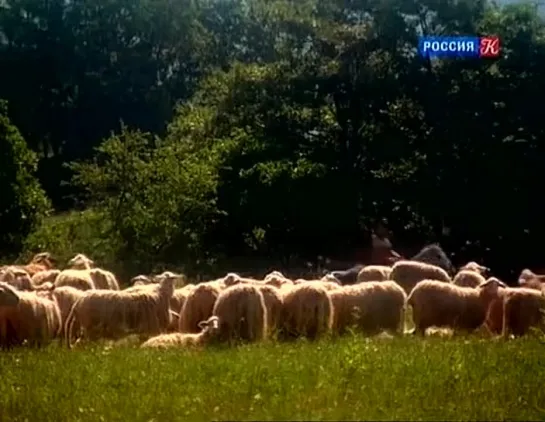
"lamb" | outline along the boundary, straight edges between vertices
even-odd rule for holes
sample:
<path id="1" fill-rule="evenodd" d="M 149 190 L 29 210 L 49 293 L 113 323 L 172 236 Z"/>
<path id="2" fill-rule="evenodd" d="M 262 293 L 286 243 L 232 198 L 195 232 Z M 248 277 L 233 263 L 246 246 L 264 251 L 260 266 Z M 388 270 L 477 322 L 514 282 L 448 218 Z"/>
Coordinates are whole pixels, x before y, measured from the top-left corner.
<path id="1" fill-rule="evenodd" d="M 30 291 L 34 290 L 34 286 L 31 279 L 29 275 L 26 271 L 21 268 L 14 266 L 8 266 L 0 271 L 0 280 L 9 284 L 14 287 L 18 290 L 23 291 Z"/>
<path id="2" fill-rule="evenodd" d="M 200 330 L 198 325 L 200 321 L 207 320 L 212 314 L 215 303 L 222 290 L 220 284 L 216 281 L 205 283 L 200 283 L 189 293 L 180 313 L 180 320 L 179 331 L 187 333 L 198 333 Z"/>
<path id="3" fill-rule="evenodd" d="M 241 283 L 230 287 L 221 292 L 216 301 L 213 310 L 213 316 L 219 317 L 220 332 L 219 337 L 220 341 L 231 343 L 231 342 L 239 340 L 251 342 L 264 339 L 267 332 L 267 308 L 264 302 L 263 295 L 258 287 L 250 284 Z"/>
<path id="4" fill-rule="evenodd" d="M 476 288 L 462 287 L 436 280 L 424 280 L 418 283 L 409 295 L 408 304 L 412 306 L 416 334 L 424 335 L 427 328 L 434 326 L 471 331 L 477 329 L 484 323 L 489 305 L 499 294 L 498 290 L 506 285 L 495 278 L 491 278 Z"/>
<path id="5" fill-rule="evenodd" d="M 328 293 L 331 298 L 334 310 L 333 323 L 333 329 L 335 333 L 341 335 L 345 333 L 347 329 L 352 326 L 367 334 L 377 334 L 382 331 L 388 331 L 392 334 L 398 334 L 403 332 L 404 312 L 407 297 L 403 289 L 396 283 L 392 281 L 377 281 L 373 282 L 362 282 L 351 286 L 347 286 L 340 290 L 335 290 Z"/>
<path id="6" fill-rule="evenodd" d="M 47 344 L 60 333 L 61 327 L 61 321 L 59 308 L 55 302 L 46 298 L 38 296 L 35 292 L 17 292 L 13 287 L 6 283 L 0 282 L 0 347 L 10 347 L 27 343 L 32 346 L 41 346 Z"/>
<path id="7" fill-rule="evenodd" d="M 53 283 L 60 272 L 60 270 L 56 269 L 48 269 L 50 270 L 46 270 L 35 273 L 31 278 L 32 283 L 34 286 L 38 286 L 48 282 Z"/>
<path id="8" fill-rule="evenodd" d="M 74 304 L 66 320 L 65 327 L 65 340 L 68 347 L 72 347 L 72 340 L 75 324 L 79 324 L 85 335 L 91 338 L 102 336 L 116 339 L 126 333 L 137 333 L 141 335 L 155 335 L 165 332 L 170 322 L 170 315 L 169 302 L 174 290 L 174 278 L 166 277 L 161 280 L 157 289 L 153 290 L 144 290 L 132 292 L 108 290 L 89 290 Z"/>
<path id="9" fill-rule="evenodd" d="M 305 283 L 297 285 L 288 291 L 283 297 L 283 303 L 280 321 L 279 337 L 285 339 L 301 336 L 306 337 L 311 340 L 316 339 L 325 334 L 331 329 L 333 320 L 333 308 L 331 300 L 325 288 L 315 283 Z"/>
<path id="10" fill-rule="evenodd" d="M 543 331 L 545 327 L 544 315 L 545 307 L 545 292 L 539 290 L 527 288 L 519 288 L 517 289 L 511 289 L 504 297 L 502 337 L 506 338 L 511 334 L 516 337 L 524 335 L 533 327 L 538 327 Z"/>
<path id="11" fill-rule="evenodd" d="M 67 269 L 60 272 L 56 278 L 54 284 L 55 288 L 66 286 L 70 286 L 82 290 L 88 290 L 95 289 L 95 285 L 89 270 L 73 269 Z"/>
<path id="12" fill-rule="evenodd" d="M 392 272 L 392 267 L 381 265 L 370 265 L 366 266 L 360 270 L 357 276 L 357 283 L 375 281 L 384 281 L 389 279 Z"/>
<path id="13" fill-rule="evenodd" d="M 441 281 L 446 283 L 450 283 L 451 279 L 445 270 L 435 265 L 414 261 L 407 261 L 403 260 L 395 263 L 392 268 L 390 279 L 394 281 L 402 287 L 408 295 L 416 285 L 421 281 L 427 279 Z"/>
<path id="14" fill-rule="evenodd" d="M 219 319 L 215 316 L 211 316 L 208 320 L 199 322 L 199 327 L 202 331 L 199 333 L 177 333 L 165 334 L 153 337 L 149 339 L 140 346 L 141 348 L 162 349 L 177 347 L 200 347 L 213 341 L 219 335 Z"/>

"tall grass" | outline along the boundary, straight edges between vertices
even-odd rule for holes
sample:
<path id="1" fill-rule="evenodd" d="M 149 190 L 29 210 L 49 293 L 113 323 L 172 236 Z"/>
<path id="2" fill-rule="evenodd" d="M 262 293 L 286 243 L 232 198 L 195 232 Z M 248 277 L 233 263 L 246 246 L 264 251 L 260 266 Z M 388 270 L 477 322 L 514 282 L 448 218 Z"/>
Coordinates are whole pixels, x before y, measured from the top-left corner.
<path id="1" fill-rule="evenodd" d="M 0 354 L 0 421 L 125 421 L 288 420 L 545 420 L 545 380 L 544 347 L 540 340 L 531 338 L 506 342 L 469 338 L 442 339 L 428 338 L 365 339 L 361 337 L 350 337 L 336 341 L 323 341 L 315 343 L 269 344 L 246 346 L 233 349 L 211 349 L 204 351 L 150 351 L 127 346 L 109 349 L 98 345 L 69 351 L 55 345 L 43 350 L 21 349 Z"/>

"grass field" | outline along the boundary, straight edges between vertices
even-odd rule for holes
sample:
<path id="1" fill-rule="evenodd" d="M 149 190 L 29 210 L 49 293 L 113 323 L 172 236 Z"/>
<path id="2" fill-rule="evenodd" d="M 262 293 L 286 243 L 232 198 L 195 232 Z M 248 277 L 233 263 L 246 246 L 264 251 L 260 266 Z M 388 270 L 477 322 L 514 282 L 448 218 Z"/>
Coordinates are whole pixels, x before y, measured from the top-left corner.
<path id="1" fill-rule="evenodd" d="M 69 351 L 54 345 L 42 350 L 22 349 L 0 353 L 0 421 L 121 421 L 290 420 L 545 420 L 545 346 L 537 339 L 512 340 L 508 342 L 471 338 L 427 338 L 366 339 L 362 337 L 348 337 L 338 341 L 326 340 L 317 343 L 269 344 L 246 346 L 234 349 L 212 349 L 204 351 L 149 351 L 127 346 L 112 349 L 96 346 Z"/>

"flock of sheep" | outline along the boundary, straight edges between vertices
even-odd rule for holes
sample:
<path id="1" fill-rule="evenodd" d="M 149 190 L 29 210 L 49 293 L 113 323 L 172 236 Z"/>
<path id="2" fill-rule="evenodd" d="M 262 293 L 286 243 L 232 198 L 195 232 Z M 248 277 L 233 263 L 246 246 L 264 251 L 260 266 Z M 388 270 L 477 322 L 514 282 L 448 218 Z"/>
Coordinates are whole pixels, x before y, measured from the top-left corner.
<path id="1" fill-rule="evenodd" d="M 232 343 L 238 341 L 255 342 L 270 338 L 285 340 L 301 337 L 314 339 L 327 335 L 342 335 L 352 329 L 371 336 L 384 332 L 388 335 L 413 334 L 404 328 L 405 312 L 410 305 L 416 334 L 423 335 L 432 327 L 446 328 L 454 332 L 469 332 L 480 329 L 493 335 L 522 336 L 533 327 L 541 327 L 545 298 L 543 287 L 545 277 L 526 269 L 520 274 L 518 287 L 509 287 L 495 277 L 487 278 L 488 269 L 474 262 L 468 263 L 451 276 L 442 266 L 411 260 L 401 260 L 390 266 L 371 265 L 360 268 L 352 284 L 344 284 L 333 272 L 315 280 L 298 279 L 292 280 L 275 270 L 261 279 L 245 278 L 231 272 L 219 279 L 175 288 L 180 276 L 168 271 L 156 276 L 138 276 L 132 279 L 132 286 L 121 290 L 114 273 L 96 267 L 92 260 L 81 254 L 75 255 L 64 270 L 54 269 L 50 254 L 40 252 L 28 265 L 11 265 L 0 267 L 0 348 L 28 344 L 36 347 L 61 337 L 69 348 L 81 340 L 118 339 L 130 334 L 138 334 L 145 348 L 201 346 L 214 342 Z"/>

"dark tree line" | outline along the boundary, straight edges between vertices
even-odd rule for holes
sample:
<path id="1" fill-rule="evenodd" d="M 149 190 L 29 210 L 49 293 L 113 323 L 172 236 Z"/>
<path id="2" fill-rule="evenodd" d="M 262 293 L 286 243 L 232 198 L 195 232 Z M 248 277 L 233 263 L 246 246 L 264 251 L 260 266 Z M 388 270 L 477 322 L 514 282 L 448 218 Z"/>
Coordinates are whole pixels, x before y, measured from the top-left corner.
<path id="1" fill-rule="evenodd" d="M 130 271 L 183 263 L 187 269 L 240 261 L 310 259 L 321 256 L 349 257 L 355 248 L 364 246 L 369 230 L 377 219 L 388 219 L 395 247 L 408 254 L 429 241 L 438 241 L 461 262 L 468 258 L 482 260 L 502 274 L 542 264 L 541 240 L 545 235 L 543 187 L 545 156 L 543 113 L 539 104 L 545 91 L 545 27 L 534 6 L 527 4 L 500 7 L 484 1 L 378 0 L 335 1 L 145 0 L 93 2 L 48 0 L 6 0 L 0 7 L 0 98 L 7 100 L 0 136 L 2 162 L 0 177 L 9 194 L 4 198 L 0 250 L 11 256 L 46 247 L 61 256 L 84 250 L 105 264 Z M 500 60 L 425 60 L 416 55 L 417 37 L 422 34 L 500 35 L 502 51 Z M 33 181 L 32 159 L 38 162 L 37 176 L 46 194 Z M 23 137 L 32 153 L 3 153 L 19 149 Z"/>

